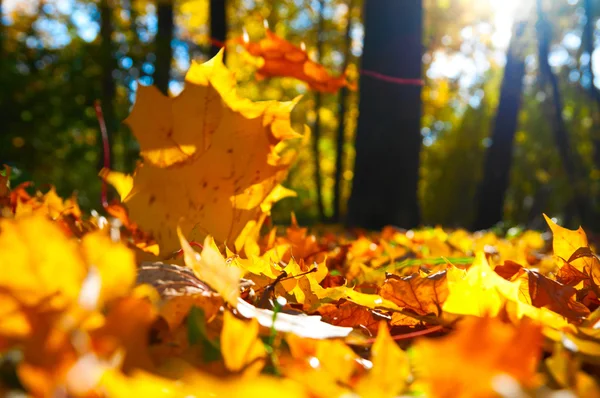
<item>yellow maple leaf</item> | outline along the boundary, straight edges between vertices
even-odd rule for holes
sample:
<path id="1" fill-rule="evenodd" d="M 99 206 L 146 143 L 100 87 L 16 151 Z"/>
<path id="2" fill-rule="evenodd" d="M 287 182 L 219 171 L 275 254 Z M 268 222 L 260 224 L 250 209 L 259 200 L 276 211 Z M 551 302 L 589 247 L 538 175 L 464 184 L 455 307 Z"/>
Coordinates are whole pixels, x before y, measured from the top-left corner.
<path id="1" fill-rule="evenodd" d="M 203 248 L 202 253 L 197 253 L 188 243 L 180 229 L 178 227 L 177 232 L 179 236 L 184 255 L 184 260 L 187 266 L 191 268 L 199 279 L 206 283 L 222 296 L 225 301 L 235 307 L 237 305 L 239 296 L 239 283 L 240 279 L 243 275 L 243 270 L 234 265 L 228 265 L 216 246 L 214 240 L 210 237 L 206 237 Z"/>
<path id="2" fill-rule="evenodd" d="M 488 316 L 495 316 L 505 309 L 516 319 L 520 319 L 525 316 L 552 328 L 559 329 L 569 326 L 567 320 L 562 316 L 546 308 L 536 308 L 521 296 L 520 280 L 512 282 L 506 280 L 499 275 L 489 266 L 484 253 L 478 252 L 474 262 L 467 271 L 462 270 L 455 267 L 450 267 L 447 272 L 448 289 L 449 293 L 442 307 L 443 311 L 447 313 L 462 315 L 472 315 L 481 317 Z"/>
<path id="3" fill-rule="evenodd" d="M 553 234 L 553 249 L 554 255 L 568 261 L 571 256 L 577 249 L 589 246 L 587 236 L 584 230 L 580 227 L 576 230 L 570 230 L 560 226 L 547 216 L 544 213 L 544 217 Z M 583 271 L 585 266 L 591 266 L 593 259 L 591 258 L 582 257 L 570 262 L 570 264 L 576 267 L 579 271 Z"/>
<path id="4" fill-rule="evenodd" d="M 329 339 L 323 340 L 302 338 L 292 334 L 288 334 L 285 338 L 290 348 L 292 357 L 307 362 L 312 368 L 324 372 L 333 379 L 334 383 L 337 382 L 348 384 L 357 368 L 358 363 L 357 361 L 358 357 L 351 348 L 342 341 L 337 339 Z"/>
<path id="5" fill-rule="evenodd" d="M 265 364 L 266 352 L 265 348 L 258 335 L 259 329 L 259 325 L 256 319 L 246 321 L 239 319 L 227 310 L 224 315 L 223 327 L 220 338 L 221 346 L 221 350 L 225 365 L 230 371 L 237 372 L 242 372 L 246 376 L 255 376 L 261 371 Z"/>
<path id="6" fill-rule="evenodd" d="M 109 300 L 113 298 L 126 295 L 130 291 L 134 284 L 136 276 L 135 256 L 133 252 L 124 245 L 120 243 L 113 242 L 107 235 L 100 231 L 96 231 L 85 235 L 81 241 L 81 245 L 86 264 L 89 264 L 90 272 L 94 270 L 98 272 L 100 290 L 98 299 L 102 302 Z"/>
<path id="7" fill-rule="evenodd" d="M 25 217 L 15 220 L 0 220 L 0 231 L 0 287 L 9 290 L 17 300 L 28 305 L 35 305 L 41 300 L 48 300 L 50 305 L 57 308 L 63 307 L 77 299 L 81 285 L 86 275 L 87 270 L 84 262 L 79 255 L 76 242 L 69 239 L 65 236 L 58 226 L 42 215 Z"/>
<path id="8" fill-rule="evenodd" d="M 240 97 L 235 92 L 235 77 L 222 63 L 222 52 L 204 64 L 193 64 L 186 76 L 186 86 L 180 95 L 174 98 L 164 97 L 155 87 L 140 87 L 134 107 L 126 122 L 140 143 L 140 152 L 144 161 L 135 171 L 132 184 L 105 172 L 103 177 L 110 182 L 120 181 L 116 185 L 123 202 L 127 205 L 131 219 L 147 232 L 151 233 L 160 245 L 161 254 L 172 251 L 179 245 L 175 230 L 182 217 L 181 229 L 189 240 L 203 240 L 209 233 L 219 242 L 234 242 L 249 221 L 258 219 L 263 212 L 261 204 L 285 177 L 293 156 L 281 156 L 286 140 L 300 136 L 290 126 L 290 113 L 297 101 L 286 102 L 268 101 L 256 103 Z"/>
<path id="9" fill-rule="evenodd" d="M 0 311 L 0 335 L 19 337 L 24 337 L 31 332 L 26 311 L 35 312 L 28 315 L 35 317 L 41 312 L 60 311 L 81 308 L 91 311 L 100 308 L 102 304 L 117 297 L 126 295 L 133 285 L 135 278 L 135 266 L 133 253 L 122 244 L 113 242 L 100 231 L 88 234 L 82 240 L 80 245 L 66 236 L 59 226 L 42 215 L 33 215 L 11 220 L 0 220 L 0 266 L 3 270 L 0 274 L 0 300 L 3 304 Z"/>
<path id="10" fill-rule="evenodd" d="M 410 373 L 410 369 L 408 355 L 398 347 L 396 343 L 391 337 L 386 322 L 381 322 L 376 340 L 372 348 L 372 359 L 373 367 L 369 373 L 361 380 L 357 386 L 357 391 L 360 396 L 377 397 L 396 397 L 404 389 L 407 384 Z"/>

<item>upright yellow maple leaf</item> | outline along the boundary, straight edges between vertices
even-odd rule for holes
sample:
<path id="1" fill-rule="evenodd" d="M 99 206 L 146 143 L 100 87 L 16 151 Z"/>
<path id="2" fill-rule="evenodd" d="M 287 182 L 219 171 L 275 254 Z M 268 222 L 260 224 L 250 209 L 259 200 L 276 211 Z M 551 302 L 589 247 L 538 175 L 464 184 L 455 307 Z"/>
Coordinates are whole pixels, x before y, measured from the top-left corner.
<path id="1" fill-rule="evenodd" d="M 243 275 L 244 271 L 235 265 L 228 265 L 216 246 L 214 241 L 210 236 L 205 238 L 202 254 L 197 253 L 188 243 L 178 227 L 177 232 L 179 236 L 184 255 L 184 259 L 187 266 L 191 268 L 199 279 L 206 283 L 222 296 L 223 300 L 235 307 L 237 305 L 239 296 L 239 283 L 240 279 Z"/>
<path id="2" fill-rule="evenodd" d="M 181 228 L 189 240 L 202 240 L 210 233 L 217 241 L 233 243 L 249 221 L 258 219 L 263 211 L 260 206 L 270 193 L 284 178 L 293 158 L 289 151 L 283 156 L 284 141 L 299 136 L 290 125 L 290 113 L 297 101 L 286 102 L 268 101 L 255 103 L 236 95 L 234 75 L 222 63 L 222 52 L 204 64 L 193 64 L 186 76 L 186 87 L 176 98 L 166 98 L 154 87 L 140 87 L 134 107 L 126 122 L 140 143 L 140 152 L 143 160 L 134 173 L 132 183 L 117 184 L 122 201 L 127 205 L 131 219 L 145 231 L 151 233 L 159 244 L 162 254 L 179 248 L 175 230 L 182 217 Z M 123 179 L 115 178 L 108 172 L 102 176 L 109 182 Z"/>
<path id="3" fill-rule="evenodd" d="M 580 227 L 576 230 L 570 230 L 560 226 L 547 216 L 544 213 L 544 217 L 553 235 L 553 249 L 554 255 L 560 257 L 566 261 L 568 261 L 571 256 L 577 249 L 589 246 L 587 237 L 584 230 Z M 590 266 L 593 260 L 590 258 L 580 258 L 570 262 L 570 264 L 576 267 L 579 271 L 583 271 L 584 267 Z"/>

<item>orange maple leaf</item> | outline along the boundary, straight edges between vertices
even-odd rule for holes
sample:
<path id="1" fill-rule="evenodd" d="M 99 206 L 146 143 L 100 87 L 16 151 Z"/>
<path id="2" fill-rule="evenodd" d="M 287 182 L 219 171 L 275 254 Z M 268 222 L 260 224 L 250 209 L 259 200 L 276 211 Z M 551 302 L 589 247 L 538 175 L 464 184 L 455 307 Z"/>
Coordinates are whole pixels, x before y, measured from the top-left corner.
<path id="1" fill-rule="evenodd" d="M 352 90 L 356 90 L 356 84 L 349 82 L 345 72 L 339 76 L 335 77 L 330 74 L 324 66 L 311 60 L 304 48 L 295 45 L 280 37 L 270 30 L 266 28 L 266 37 L 257 42 L 250 42 L 245 35 L 237 39 L 237 43 L 241 44 L 247 52 L 253 56 L 263 58 L 255 77 L 260 80 L 269 77 L 292 77 L 307 83 L 311 89 L 321 92 L 334 93 L 345 86 Z"/>
<path id="2" fill-rule="evenodd" d="M 423 370 L 424 379 L 428 381 L 431 396 L 442 397 L 478 397 L 497 396 L 500 391 L 496 390 L 502 377 L 508 377 L 524 386 L 531 387 L 539 382 L 536 376 L 536 368 L 540 358 L 543 339 L 540 326 L 528 320 L 522 321 L 518 327 L 504 323 L 497 318 L 467 318 L 459 324 L 456 332 L 438 340 L 422 340 L 416 343 L 415 348 L 419 368 Z"/>

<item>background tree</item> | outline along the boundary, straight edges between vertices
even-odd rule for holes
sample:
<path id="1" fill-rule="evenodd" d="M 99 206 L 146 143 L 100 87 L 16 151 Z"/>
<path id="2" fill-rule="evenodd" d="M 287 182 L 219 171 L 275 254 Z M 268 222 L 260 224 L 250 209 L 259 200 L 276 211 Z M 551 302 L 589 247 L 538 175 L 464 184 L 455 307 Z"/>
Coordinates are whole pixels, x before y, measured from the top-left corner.
<path id="1" fill-rule="evenodd" d="M 174 32 L 174 9 L 173 0 L 158 0 L 157 9 L 157 22 L 156 49 L 156 67 L 154 83 L 164 94 L 168 94 L 172 59 L 173 56 L 172 43 Z"/>
<path id="2" fill-rule="evenodd" d="M 512 158 L 514 137 L 516 132 L 523 88 L 523 79 L 525 75 L 525 67 L 523 38 L 527 22 L 519 21 L 515 25 L 506 58 L 506 64 L 500 93 L 500 97 L 491 137 L 491 144 L 487 150 L 484 167 L 484 176 L 478 194 L 476 219 L 474 225 L 474 229 L 481 229 L 488 228 L 503 220 L 503 212 L 504 200 L 509 183 L 509 177 Z"/>
<path id="3" fill-rule="evenodd" d="M 316 199 L 318 221 L 323 222 L 325 219 L 325 214 L 322 190 L 322 173 L 320 164 L 321 160 L 319 144 L 321 143 L 321 123 L 320 112 L 322 105 L 323 94 L 318 92 L 315 95 L 315 121 L 312 128 L 312 137 L 314 156 L 314 162 L 316 194 L 317 200 Z M 320 62 L 321 55 L 323 54 L 324 30 L 324 12 L 325 2 L 324 0 L 320 0 L 319 5 L 317 29 L 317 62 Z"/>
<path id="4" fill-rule="evenodd" d="M 421 142 L 420 125 L 421 107 L 420 102 L 421 86 L 414 84 L 394 84 L 375 77 L 383 75 L 404 79 L 421 79 L 422 38 L 422 4 L 420 0 L 397 1 L 393 0 L 366 0 L 365 5 L 365 27 L 364 52 L 362 62 L 363 78 L 360 89 L 360 111 L 356 141 L 356 159 L 353 185 L 349 205 L 348 224 L 375 229 L 390 224 L 409 228 L 419 224 L 419 207 L 417 199 L 417 187 Z M 365 76 L 365 70 L 372 74 Z"/>
<path id="5" fill-rule="evenodd" d="M 113 73 L 117 68 L 117 62 L 116 62 L 112 36 L 114 31 L 113 12 L 113 3 L 109 0 L 101 0 L 99 6 L 100 10 L 100 37 L 101 39 L 100 64 L 102 68 L 102 90 L 101 103 L 107 130 L 109 137 L 114 134 L 117 128 L 117 123 L 114 106 L 115 106 L 116 84 Z M 113 141 L 112 136 L 109 140 L 109 144 Z"/>
<path id="6" fill-rule="evenodd" d="M 210 24 L 211 46 L 210 56 L 215 56 L 224 44 L 226 39 L 227 27 L 227 18 L 226 14 L 227 4 L 227 0 L 210 0 Z"/>
<path id="7" fill-rule="evenodd" d="M 339 95 L 338 116 L 338 123 L 336 139 L 335 164 L 334 189 L 333 198 L 333 222 L 338 223 L 342 221 L 342 188 L 344 168 L 344 160 L 346 136 L 346 128 L 348 124 L 346 118 L 347 103 L 349 96 L 349 90 L 345 85 L 340 91 Z M 341 70 L 346 71 L 350 64 L 352 40 L 351 34 L 352 30 L 352 12 L 355 1 L 349 0 L 348 5 L 348 13 L 346 29 L 344 40 L 344 59 Z"/>

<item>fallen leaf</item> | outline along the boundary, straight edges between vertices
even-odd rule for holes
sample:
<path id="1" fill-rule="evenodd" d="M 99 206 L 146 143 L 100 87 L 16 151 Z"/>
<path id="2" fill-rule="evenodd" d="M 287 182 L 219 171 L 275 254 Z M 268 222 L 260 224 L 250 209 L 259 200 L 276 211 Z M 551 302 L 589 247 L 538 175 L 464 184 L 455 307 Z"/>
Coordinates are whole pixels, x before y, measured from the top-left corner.
<path id="1" fill-rule="evenodd" d="M 267 354 L 264 346 L 258 335 L 259 329 L 259 325 L 256 319 L 252 319 L 248 321 L 241 320 L 235 317 L 230 311 L 226 311 L 224 315 L 224 321 L 220 339 L 221 345 L 221 350 L 226 367 L 233 372 L 243 372 L 244 376 L 255 376 L 261 371 L 265 364 L 265 358 Z"/>
<path id="2" fill-rule="evenodd" d="M 179 236 L 184 255 L 184 259 L 187 266 L 193 270 L 198 279 L 206 283 L 218 293 L 220 294 L 224 301 L 234 306 L 238 304 L 240 279 L 243 275 L 243 270 L 234 265 L 228 265 L 210 236 L 205 238 L 202 254 L 196 252 L 188 243 L 180 229 L 178 228 L 177 232 Z"/>
<path id="3" fill-rule="evenodd" d="M 445 337 L 434 340 L 420 339 L 415 345 L 415 354 L 418 368 L 422 370 L 430 395 L 438 397 L 460 396 L 465 397 L 475 397 L 508 395 L 499 389 L 501 377 L 508 376 L 525 387 L 533 387 L 541 381 L 536 377 L 536 368 L 541 355 L 542 341 L 541 327 L 530 321 L 522 321 L 518 327 L 504 323 L 496 318 L 467 318 L 460 323 L 456 331 Z"/>
<path id="4" fill-rule="evenodd" d="M 433 314 L 437 316 L 441 315 L 441 306 L 447 298 L 448 291 L 445 271 L 441 271 L 431 275 L 423 276 L 416 274 L 403 278 L 392 275 L 388 276 L 379 292 L 382 298 L 392 301 L 400 307 L 411 310 L 420 315 L 424 315 Z"/>
<path id="5" fill-rule="evenodd" d="M 356 388 L 357 392 L 362 396 L 377 397 L 396 397 L 403 391 L 409 381 L 410 369 L 408 355 L 398 347 L 396 343 L 391 337 L 387 326 L 385 322 L 381 322 L 376 340 L 371 350 L 371 359 L 373 366 L 369 373 L 364 378 L 360 380 Z"/>
<path id="6" fill-rule="evenodd" d="M 367 308 L 349 301 L 347 301 L 340 304 L 326 304 L 319 307 L 318 311 L 325 321 L 337 326 L 343 326 L 355 328 L 363 328 L 374 334 L 377 333 L 378 328 L 381 317 L 377 316 Z"/>
<path id="7" fill-rule="evenodd" d="M 259 309 L 239 298 L 237 309 L 242 316 L 251 319 L 256 318 L 259 324 L 267 328 L 273 327 L 276 331 L 293 333 L 300 337 L 319 339 L 342 337 L 348 336 L 351 332 L 353 328 L 334 326 L 321 321 L 321 316 L 295 315 L 279 312 L 275 317 L 273 311 L 266 309 Z"/>

